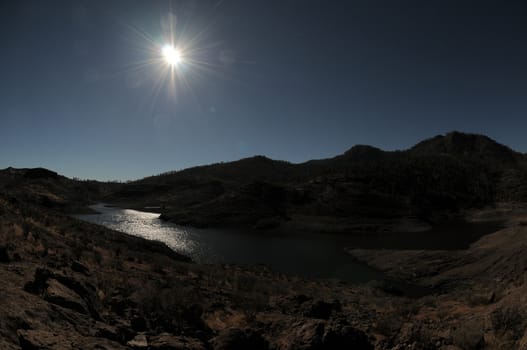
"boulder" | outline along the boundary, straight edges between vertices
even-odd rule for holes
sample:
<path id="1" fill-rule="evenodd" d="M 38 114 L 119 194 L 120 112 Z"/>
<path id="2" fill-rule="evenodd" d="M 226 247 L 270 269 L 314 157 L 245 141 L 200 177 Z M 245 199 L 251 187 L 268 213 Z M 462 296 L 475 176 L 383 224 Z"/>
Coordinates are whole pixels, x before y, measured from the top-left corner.
<path id="1" fill-rule="evenodd" d="M 152 350 L 206 350 L 206 348 L 202 341 L 198 339 L 182 336 L 177 336 L 167 333 L 163 333 L 158 335 L 149 337 L 149 348 Z"/>
<path id="2" fill-rule="evenodd" d="M 323 343 L 323 339 L 325 326 L 325 322 L 320 320 L 304 319 L 292 323 L 289 327 L 285 327 L 286 331 L 278 340 L 276 347 L 281 350 L 310 350 L 321 349 Z"/>
<path id="3" fill-rule="evenodd" d="M 134 316 L 131 320 L 131 326 L 134 331 L 138 332 L 142 332 L 146 330 L 147 326 L 147 322 L 145 318 L 140 316 Z"/>
<path id="4" fill-rule="evenodd" d="M 71 267 L 73 271 L 84 274 L 84 275 L 89 276 L 90 274 L 89 269 L 84 265 L 77 261 L 73 261 L 75 262 L 72 262 Z"/>
<path id="5" fill-rule="evenodd" d="M 101 322 L 96 322 L 95 329 L 95 335 L 96 337 L 108 339 L 112 341 L 122 342 L 123 339 L 121 338 L 117 328 L 114 326 L 109 325 Z"/>
<path id="6" fill-rule="evenodd" d="M 48 282 L 48 286 L 44 295 L 44 299 L 47 301 L 55 304 L 78 312 L 84 314 L 88 314 L 87 308 L 85 303 L 82 298 L 73 291 L 56 280 L 51 278 Z"/>
<path id="7" fill-rule="evenodd" d="M 64 350 L 71 349 L 73 344 L 62 342 L 61 337 L 56 333 L 47 331 L 39 330 L 18 330 L 17 332 L 21 348 L 25 350 L 49 349 Z"/>
<path id="8" fill-rule="evenodd" d="M 329 319 L 333 312 L 337 312 L 341 310 L 340 302 L 336 301 L 330 303 L 320 300 L 312 302 L 306 307 L 306 311 L 304 313 L 305 316 L 318 319 L 325 319 L 325 320 Z"/>
<path id="9" fill-rule="evenodd" d="M 253 330 L 249 329 L 242 330 L 236 328 L 232 328 L 223 331 L 217 336 L 210 341 L 214 350 L 243 350 L 247 349 L 256 350 L 265 350 L 269 349 L 269 343 L 262 336 Z"/>
<path id="10" fill-rule="evenodd" d="M 3 246 L 0 246 L 0 263 L 9 263 L 11 260 L 8 253 L 7 247 Z"/>
<path id="11" fill-rule="evenodd" d="M 366 334 L 360 330 L 353 327 L 343 322 L 331 322 L 326 326 L 326 330 L 323 339 L 323 349 L 345 350 L 347 349 L 366 350 L 373 350 L 374 348 L 370 342 Z"/>
<path id="12" fill-rule="evenodd" d="M 37 268 L 34 274 L 33 281 L 28 281 L 24 286 L 24 290 L 30 293 L 35 294 L 41 294 L 47 287 L 47 281 L 51 275 L 51 273 L 48 269 Z"/>
<path id="13" fill-rule="evenodd" d="M 18 329 L 17 334 L 19 339 L 20 347 L 24 350 L 33 350 L 46 349 L 61 350 L 80 349 L 84 350 L 93 349 L 110 349 L 115 350 L 126 349 L 118 343 L 104 339 L 92 337 L 86 337 L 72 332 L 40 330 L 26 330 Z"/>
<path id="14" fill-rule="evenodd" d="M 148 341 L 146 335 L 141 333 L 136 336 L 131 340 L 127 342 L 127 345 L 135 349 L 147 349 L 148 347 Z"/>

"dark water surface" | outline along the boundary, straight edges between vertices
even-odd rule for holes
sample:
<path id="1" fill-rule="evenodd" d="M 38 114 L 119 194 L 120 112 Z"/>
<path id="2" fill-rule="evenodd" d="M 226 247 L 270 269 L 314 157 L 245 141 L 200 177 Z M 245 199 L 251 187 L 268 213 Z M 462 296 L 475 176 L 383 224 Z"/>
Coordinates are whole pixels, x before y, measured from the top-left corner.
<path id="1" fill-rule="evenodd" d="M 429 230 L 421 232 L 372 232 L 354 233 L 348 237 L 349 246 L 354 248 L 369 249 L 419 250 L 463 250 L 469 248 L 469 246 L 483 236 L 497 231 L 505 227 L 505 222 L 501 221 L 479 222 L 474 223 L 458 221 L 459 222 L 449 222 L 437 225 Z"/>
<path id="2" fill-rule="evenodd" d="M 425 232 L 415 233 L 365 234 L 349 235 L 317 234 L 291 235 L 275 234 L 267 232 L 246 232 L 238 230 L 216 229 L 200 229 L 177 225 L 163 221 L 158 218 L 159 214 L 106 206 L 100 204 L 91 207 L 101 214 L 75 215 L 78 218 L 132 235 L 163 242 L 176 251 L 191 257 L 196 262 L 207 263 L 264 264 L 277 271 L 312 278 L 334 278 L 356 283 L 385 279 L 382 273 L 354 260 L 344 249 L 349 248 L 435 249 L 461 249 L 483 235 L 500 229 L 498 224 L 464 224 L 449 225 Z"/>

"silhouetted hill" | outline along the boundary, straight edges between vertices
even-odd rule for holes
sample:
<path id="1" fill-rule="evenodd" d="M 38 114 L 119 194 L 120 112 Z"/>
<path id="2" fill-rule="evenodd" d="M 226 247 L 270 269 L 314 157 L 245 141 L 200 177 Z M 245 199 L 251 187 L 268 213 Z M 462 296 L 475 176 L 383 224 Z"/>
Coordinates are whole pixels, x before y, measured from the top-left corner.
<path id="1" fill-rule="evenodd" d="M 87 210 L 85 206 L 99 200 L 109 193 L 117 191 L 121 185 L 116 183 L 107 183 L 95 181 L 81 181 L 68 178 L 48 169 L 40 168 L 14 168 L 10 167 L 0 171 L 0 192 L 23 200 L 23 202 L 43 205 L 47 207 L 69 212 L 79 212 Z"/>
<path id="2" fill-rule="evenodd" d="M 280 226 L 295 229 L 308 229 L 345 231 L 352 229 L 392 229 L 398 226 L 401 219 L 416 218 L 423 221 L 433 221 L 462 214 L 465 209 L 490 205 L 499 201 L 527 201 L 527 162 L 525 156 L 483 135 L 452 132 L 425 140 L 405 151 L 386 151 L 370 146 L 358 145 L 333 158 L 316 160 L 295 164 L 259 156 L 229 162 L 197 167 L 146 178 L 126 185 L 118 192 L 113 193 L 107 200 L 130 206 L 158 206 L 162 208 L 162 217 L 179 223 L 201 226 L 240 226 L 267 227 Z"/>
<path id="3" fill-rule="evenodd" d="M 468 134 L 457 132 L 451 132 L 445 135 L 441 135 L 422 141 L 410 149 L 412 153 L 418 155 L 445 154 L 460 158 L 467 157 L 471 159 L 495 163 L 491 165 L 511 166 L 515 166 L 525 161 L 525 155 L 514 151 L 508 147 L 498 143 L 490 138 L 486 136 L 474 134 Z"/>
<path id="4" fill-rule="evenodd" d="M 199 226 L 235 226 L 265 228 L 279 227 L 290 230 L 342 231 L 359 230 L 394 230 L 400 228 L 403 221 L 433 222 L 462 215 L 466 209 L 482 207 L 499 202 L 527 202 L 527 161 L 525 156 L 483 135 L 452 132 L 422 141 L 408 150 L 398 151 L 386 151 L 370 146 L 358 145 L 335 157 L 296 164 L 257 156 L 236 161 L 202 166 L 162 174 L 123 184 L 71 180 L 46 169 L 6 169 L 0 172 L 0 191 L 17 191 L 29 200 L 64 210 L 78 210 L 81 205 L 102 201 L 133 208 L 158 207 L 164 218 L 178 223 Z"/>
<path id="5" fill-rule="evenodd" d="M 0 305 L 0 348 L 12 349 L 77 348 L 81 349 L 174 348 L 211 349 L 250 348 L 275 349 L 283 348 L 352 349 L 391 349 L 395 347 L 471 349 L 482 348 L 525 348 L 525 291 L 527 216 L 525 207 L 503 205 L 471 213 L 474 221 L 497 217 L 508 220 L 509 227 L 482 238 L 466 250 L 447 251 L 441 250 L 354 249 L 349 252 L 357 259 L 378 268 L 394 280 L 413 283 L 435 293 L 409 300 L 390 280 L 360 286 L 310 280 L 273 273 L 263 266 L 199 265 L 159 244 L 79 221 L 62 213 L 102 199 L 137 207 L 152 203 L 162 206 L 163 217 L 176 222 L 204 226 L 234 226 L 357 233 L 357 230 L 411 230 L 419 220 L 433 221 L 462 214 L 465 209 L 507 201 L 521 201 L 527 194 L 524 156 L 481 136 L 456 133 L 427 140 L 406 151 L 387 152 L 368 146 L 357 146 L 334 158 L 295 164 L 256 157 L 164 174 L 125 184 L 72 180 L 45 169 L 0 169 L 0 273 L 3 301 Z"/>
<path id="6" fill-rule="evenodd" d="M 145 178 L 136 182 L 144 184 L 158 184 L 159 182 L 168 183 L 181 181 L 183 179 L 194 179 L 192 180 L 209 179 L 220 180 L 228 182 L 239 183 L 247 183 L 253 181 L 265 181 L 286 182 L 290 181 L 293 175 L 299 170 L 297 166 L 288 162 L 275 160 L 262 156 L 253 156 L 255 157 L 246 158 L 231 162 L 219 163 L 209 165 L 199 166 L 178 171 L 170 172 L 155 176 Z"/>

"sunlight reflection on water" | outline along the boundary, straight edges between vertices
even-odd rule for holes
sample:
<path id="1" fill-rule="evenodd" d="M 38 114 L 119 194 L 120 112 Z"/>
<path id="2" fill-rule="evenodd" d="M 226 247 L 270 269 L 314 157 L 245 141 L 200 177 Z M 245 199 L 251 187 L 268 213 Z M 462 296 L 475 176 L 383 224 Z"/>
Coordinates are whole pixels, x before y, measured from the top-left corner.
<path id="1" fill-rule="evenodd" d="M 91 207 L 101 214 L 81 215 L 75 215 L 79 219 L 105 226 L 112 229 L 147 239 L 161 241 L 174 250 L 190 257 L 198 263 L 226 263 L 249 264 L 264 264 L 275 270 L 290 274 L 316 278 L 335 278 L 357 282 L 361 282 L 381 278 L 381 274 L 353 260 L 344 250 L 347 245 L 342 240 L 343 236 L 315 235 L 278 235 L 267 232 L 249 232 L 237 230 L 201 229 L 181 226 L 160 220 L 158 214 L 106 206 L 100 204 Z"/>
<path id="2" fill-rule="evenodd" d="M 198 261 L 203 261 L 204 255 L 203 246 L 197 243 L 196 238 L 187 228 L 171 224 L 163 221 L 159 219 L 159 214 L 112 207 L 107 207 L 102 204 L 98 204 L 90 207 L 101 214 L 77 215 L 75 217 L 113 229 L 121 232 L 151 240 L 155 240 L 163 242 L 172 249 L 176 251 L 189 256 Z M 207 252 L 207 256 L 212 259 L 211 252 Z"/>
<path id="3" fill-rule="evenodd" d="M 236 230 L 230 229 L 201 229 L 182 226 L 159 220 L 159 214 L 106 206 L 100 204 L 91 207 L 101 214 L 85 215 L 76 215 L 77 218 L 132 235 L 151 240 L 161 241 L 174 250 L 190 257 L 197 263 L 207 263 L 264 264 L 276 271 L 311 278 L 334 278 L 359 283 L 386 278 L 382 273 L 356 261 L 346 251 L 346 247 L 370 248 L 429 249 L 461 249 L 482 235 L 497 230 L 496 224 L 458 224 L 441 228 L 427 232 L 376 235 L 371 233 L 367 237 L 361 235 L 301 234 L 274 234 L 270 232 Z"/>

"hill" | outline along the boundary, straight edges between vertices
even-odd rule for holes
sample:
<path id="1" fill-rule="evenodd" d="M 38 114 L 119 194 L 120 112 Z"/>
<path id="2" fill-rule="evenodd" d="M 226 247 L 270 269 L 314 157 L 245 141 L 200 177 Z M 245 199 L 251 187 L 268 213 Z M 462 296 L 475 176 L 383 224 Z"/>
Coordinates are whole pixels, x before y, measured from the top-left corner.
<path id="1" fill-rule="evenodd" d="M 519 349 L 527 346 L 527 323 L 525 315 L 527 215 L 526 207 L 506 205 L 497 202 L 521 202 L 525 197 L 525 156 L 482 136 L 454 133 L 426 140 L 405 151 L 388 152 L 369 146 L 356 146 L 334 158 L 294 164 L 256 157 L 169 173 L 126 184 L 72 180 L 45 169 L 5 169 L 0 171 L 0 287 L 4 303 L 0 304 L 0 347 L 8 349 L 72 348 L 149 349 L 336 349 L 340 348 L 375 349 L 411 348 L 416 349 Z M 395 229 L 406 219 L 435 221 L 470 212 L 473 220 L 501 217 L 508 219 L 508 227 L 484 237 L 465 250 L 348 250 L 355 258 L 382 270 L 392 279 L 424 287 L 427 293 L 411 299 L 389 281 L 375 282 L 359 286 L 333 281 L 315 281 L 274 273 L 263 266 L 199 265 L 161 245 L 77 220 L 64 214 L 101 199 L 138 207 L 148 204 L 162 205 L 163 216 L 175 221 L 206 225 L 234 225 L 259 228 L 274 227 L 334 231 Z M 478 211 L 468 210 L 483 206 L 497 206 Z"/>
<path id="2" fill-rule="evenodd" d="M 116 183 L 92 181 L 91 180 L 83 181 L 68 178 L 60 175 L 53 171 L 43 168 L 17 169 L 10 167 L 0 171 L 0 192 L 17 198 L 27 203 L 39 204 L 51 209 L 58 210 L 62 212 L 73 213 L 85 212 L 89 210 L 86 206 L 119 189 L 121 185 Z"/>
<path id="3" fill-rule="evenodd" d="M 150 177 L 127 184 L 107 197 L 107 201 L 130 207 L 141 208 L 147 206 L 161 208 L 162 217 L 173 222 L 197 226 L 236 226 L 260 228 L 279 227 L 287 229 L 321 229 L 330 231 L 365 230 L 393 230 L 401 227 L 401 223 L 416 220 L 428 223 L 462 215 L 465 209 L 482 207 L 499 202 L 519 202 L 527 200 L 527 157 L 483 135 L 452 132 L 422 141 L 408 150 L 391 152 L 364 145 L 355 146 L 339 156 L 297 164 L 273 160 L 260 156 L 230 162 L 197 167 Z"/>
<path id="4" fill-rule="evenodd" d="M 6 169 L 0 171 L 0 190 L 9 193 L 16 192 L 18 197 L 66 212 L 85 210 L 87 204 L 102 201 L 128 208 L 158 210 L 162 218 L 180 224 L 204 227 L 238 227 L 264 229 L 327 231 L 336 232 L 417 230 L 439 221 L 462 218 L 467 209 L 487 207 L 503 202 L 511 203 L 527 201 L 527 157 L 483 135 L 452 132 L 425 140 L 406 150 L 398 151 L 386 151 L 370 146 L 358 145 L 335 157 L 296 164 L 257 156 L 236 161 L 202 166 L 162 174 L 127 183 L 106 183 L 94 181 L 79 181 L 67 178 L 45 169 Z"/>

